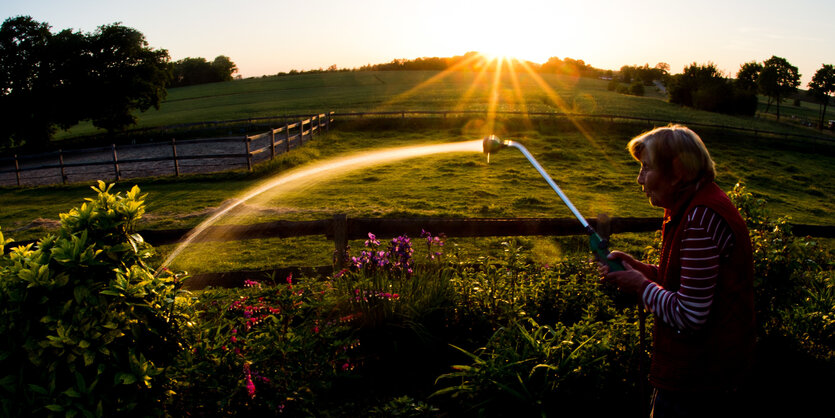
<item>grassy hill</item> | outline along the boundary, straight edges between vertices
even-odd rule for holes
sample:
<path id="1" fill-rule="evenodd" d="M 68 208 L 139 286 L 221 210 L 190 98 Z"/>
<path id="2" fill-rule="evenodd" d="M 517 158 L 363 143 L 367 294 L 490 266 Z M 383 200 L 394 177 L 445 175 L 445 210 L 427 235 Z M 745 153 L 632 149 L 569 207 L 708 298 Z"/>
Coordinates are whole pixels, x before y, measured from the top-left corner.
<path id="1" fill-rule="evenodd" d="M 488 110 L 490 99 L 495 98 L 495 110 L 603 114 L 704 123 L 785 132 L 802 131 L 809 135 L 818 131 L 777 123 L 770 118 L 741 118 L 689 109 L 667 103 L 654 87 L 648 87 L 645 97 L 628 96 L 607 90 L 607 81 L 550 74 L 532 75 L 527 73 L 509 74 L 506 70 L 497 81 L 494 73 L 416 71 L 384 72 L 336 72 L 266 77 L 169 89 L 168 96 L 159 109 L 138 114 L 138 128 L 144 128 L 197 122 L 314 113 L 329 111 L 342 112 L 394 111 L 409 110 Z M 89 124 L 82 124 L 58 135 L 58 140 L 101 133 Z M 791 113 L 789 103 L 784 102 L 783 111 L 788 117 Z"/>

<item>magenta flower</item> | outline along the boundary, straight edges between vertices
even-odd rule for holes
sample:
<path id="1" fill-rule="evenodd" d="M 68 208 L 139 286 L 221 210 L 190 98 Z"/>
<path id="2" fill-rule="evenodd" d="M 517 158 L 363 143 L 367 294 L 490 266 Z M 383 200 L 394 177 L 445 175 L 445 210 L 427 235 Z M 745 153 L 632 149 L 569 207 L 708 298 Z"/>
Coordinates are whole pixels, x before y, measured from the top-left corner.
<path id="1" fill-rule="evenodd" d="M 249 396 L 254 399 L 256 390 L 253 380 L 252 382 L 252 377 L 249 365 L 248 363 L 245 363 L 243 367 L 246 378 L 245 386 Z"/>

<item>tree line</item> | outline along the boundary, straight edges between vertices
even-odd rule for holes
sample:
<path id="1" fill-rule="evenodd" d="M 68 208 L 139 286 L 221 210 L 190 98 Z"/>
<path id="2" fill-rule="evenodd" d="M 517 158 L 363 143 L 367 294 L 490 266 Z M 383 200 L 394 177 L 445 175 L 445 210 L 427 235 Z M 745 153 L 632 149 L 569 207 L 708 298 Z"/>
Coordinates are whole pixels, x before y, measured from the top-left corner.
<path id="1" fill-rule="evenodd" d="M 96 127 L 115 133 L 135 124 L 134 112 L 158 107 L 167 94 L 167 88 L 231 80 L 238 69 L 228 56 L 220 55 L 210 62 L 203 58 L 186 58 L 172 63 L 166 49 L 152 49 L 141 32 L 117 23 L 102 26 L 90 34 L 66 29 L 53 34 L 49 25 L 25 15 L 7 19 L 0 28 L 0 110 L 7 122 L 0 125 L 0 145 L 37 147 L 48 143 L 58 129 L 67 129 L 83 121 L 89 121 Z M 758 106 L 757 94 L 767 97 L 766 113 L 774 105 L 779 120 L 781 102 L 798 90 L 800 75 L 797 68 L 781 57 L 774 56 L 761 63 L 754 61 L 742 65 L 735 79 L 723 74 L 713 63 L 688 65 L 681 74 L 669 75 L 669 64 L 659 63 L 655 66 L 623 66 L 618 72 L 596 68 L 579 59 L 551 57 L 544 64 L 510 59 L 501 64 L 535 72 L 582 77 L 610 79 L 610 89 L 629 94 L 644 95 L 644 86 L 659 81 L 666 86 L 670 102 L 703 110 L 742 115 L 754 115 Z M 395 59 L 388 63 L 372 64 L 349 70 L 332 65 L 325 70 L 293 71 L 289 74 L 341 71 L 481 71 L 495 68 L 495 60 L 473 51 L 458 56 Z M 830 63 L 819 69 L 808 86 L 811 97 L 820 104 L 819 125 L 823 127 L 829 101 L 835 90 L 835 71 Z"/>
<path id="2" fill-rule="evenodd" d="M 53 34 L 48 23 L 36 21 L 27 15 L 6 19 L 0 27 L 0 109 L 4 122 L 0 126 L 0 145 L 36 147 L 47 144 L 58 129 L 67 129 L 83 121 L 90 121 L 96 127 L 112 132 L 122 131 L 137 122 L 133 112 L 157 108 L 166 96 L 168 87 L 230 80 L 237 67 L 227 56 L 220 56 L 210 63 L 202 58 L 188 58 L 172 63 L 166 49 L 152 49 L 141 32 L 117 23 L 101 26 L 91 34 L 66 29 Z"/>

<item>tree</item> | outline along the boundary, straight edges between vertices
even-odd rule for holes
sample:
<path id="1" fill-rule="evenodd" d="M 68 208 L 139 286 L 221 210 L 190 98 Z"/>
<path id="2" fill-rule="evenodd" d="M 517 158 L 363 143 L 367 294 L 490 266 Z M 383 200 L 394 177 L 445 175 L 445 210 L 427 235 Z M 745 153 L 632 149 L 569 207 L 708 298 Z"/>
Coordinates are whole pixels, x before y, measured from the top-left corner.
<path id="1" fill-rule="evenodd" d="M 753 91 L 757 91 L 759 76 L 763 68 L 763 65 L 755 61 L 751 61 L 743 64 L 737 74 L 737 77 L 735 82 L 738 87 L 745 90 Z"/>
<path id="2" fill-rule="evenodd" d="M 215 81 L 215 73 L 212 67 L 205 58 L 194 58 L 188 57 L 174 63 L 174 73 L 172 86 L 177 87 L 208 83 Z"/>
<path id="3" fill-rule="evenodd" d="M 684 69 L 683 73 L 670 77 L 668 84 L 668 92 L 671 102 L 698 109 L 715 112 L 730 114 L 752 115 L 756 112 L 757 100 L 755 92 L 741 89 L 723 75 L 712 62 L 705 65 L 699 65 L 694 63 Z"/>
<path id="4" fill-rule="evenodd" d="M 219 55 L 210 63 L 204 58 L 185 58 L 174 63 L 174 73 L 172 85 L 176 87 L 225 81 L 232 81 L 234 73 L 238 71 L 237 67 L 228 56 Z"/>
<path id="5" fill-rule="evenodd" d="M 773 56 L 763 63 L 763 68 L 758 79 L 760 92 L 769 97 L 769 106 L 772 99 L 776 104 L 776 116 L 779 121 L 780 115 L 780 104 L 785 97 L 797 91 L 800 81 L 800 75 L 797 67 L 793 66 L 785 59 L 781 57 Z"/>
<path id="6" fill-rule="evenodd" d="M 20 144 L 28 137 L 38 139 L 49 138 L 55 131 L 55 126 L 44 121 L 47 117 L 43 112 L 37 111 L 39 103 L 45 98 L 43 93 L 45 89 L 42 85 L 47 79 L 43 76 L 50 70 L 46 59 L 48 55 L 48 43 L 51 37 L 50 28 L 47 24 L 37 22 L 27 15 L 8 19 L 0 27 L 0 111 L 3 115 L 4 123 L 0 124 L 0 134 L 3 140 L 9 140 L 11 145 Z"/>
<path id="7" fill-rule="evenodd" d="M 211 64 L 214 71 L 219 82 L 220 81 L 232 81 L 234 73 L 238 72 L 238 69 L 234 62 L 232 62 L 230 58 L 224 55 L 220 55 L 215 58 Z M 334 69 L 335 71 L 335 64 Z"/>
<path id="8" fill-rule="evenodd" d="M 113 131 L 122 130 L 136 122 L 133 110 L 145 111 L 152 107 L 157 108 L 166 95 L 166 87 L 172 79 L 168 51 L 150 49 L 144 35 L 134 29 L 117 24 L 102 26 L 90 37 L 92 63 L 91 74 L 93 79 L 90 84 L 94 91 L 95 102 L 89 103 L 92 114 L 90 116 L 94 126 Z"/>
<path id="9" fill-rule="evenodd" d="M 821 106 L 819 124 L 819 129 L 823 129 L 826 112 L 830 97 L 835 91 L 835 67 L 831 64 L 823 64 L 821 68 L 817 70 L 812 79 L 808 84 L 809 92 Z"/>
<path id="10" fill-rule="evenodd" d="M 140 32 L 117 23 L 99 27 L 96 32 L 88 34 L 66 30 L 53 35 L 48 24 L 38 22 L 27 16 L 6 19 L 0 29 L 0 110 L 9 122 L 0 127 L 0 141 L 5 141 L 12 145 L 36 146 L 46 144 L 58 128 L 66 129 L 84 120 L 91 120 L 94 126 L 113 131 L 120 130 L 135 122 L 134 110 L 145 111 L 152 106 L 157 107 L 166 94 L 166 87 L 170 80 L 168 51 L 151 49 Z"/>

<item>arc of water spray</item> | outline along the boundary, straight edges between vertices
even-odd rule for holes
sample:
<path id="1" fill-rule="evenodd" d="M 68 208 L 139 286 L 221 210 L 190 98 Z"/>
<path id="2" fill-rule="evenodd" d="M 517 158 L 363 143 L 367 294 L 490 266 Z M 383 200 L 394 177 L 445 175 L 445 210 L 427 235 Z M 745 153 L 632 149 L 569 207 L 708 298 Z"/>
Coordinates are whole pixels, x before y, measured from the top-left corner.
<path id="1" fill-rule="evenodd" d="M 318 179 L 364 168 L 375 165 L 442 153 L 467 152 L 483 152 L 482 139 L 476 140 L 434 145 L 412 146 L 392 148 L 349 156 L 316 164 L 309 167 L 296 170 L 266 181 L 247 192 L 237 201 L 215 212 L 207 219 L 191 230 L 176 248 L 163 262 L 157 270 L 157 274 L 168 265 L 190 244 L 200 237 L 207 228 L 215 223 L 232 210 L 251 199 L 283 185 L 289 190 L 314 177 Z"/>

